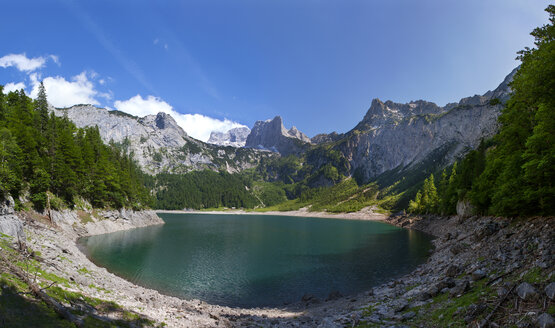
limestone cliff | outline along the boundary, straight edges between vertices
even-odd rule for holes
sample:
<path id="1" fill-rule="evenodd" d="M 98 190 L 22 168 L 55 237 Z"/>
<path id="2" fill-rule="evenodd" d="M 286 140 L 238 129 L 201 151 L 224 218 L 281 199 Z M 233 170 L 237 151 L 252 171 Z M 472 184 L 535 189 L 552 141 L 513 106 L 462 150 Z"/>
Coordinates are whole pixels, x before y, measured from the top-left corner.
<path id="1" fill-rule="evenodd" d="M 470 149 L 476 148 L 481 140 L 493 136 L 498 130 L 498 118 L 504 103 L 510 96 L 511 91 L 508 85 L 515 73 L 515 68 L 495 90 L 486 92 L 483 96 L 478 95 L 461 99 L 458 103 L 452 103 L 442 107 L 430 102 L 419 100 L 404 104 L 374 99 L 363 120 L 341 140 L 334 146 L 340 150 L 349 161 L 352 172 L 358 172 L 366 180 L 374 178 L 387 171 L 394 170 L 404 170 L 427 160 L 434 161 L 442 161 L 444 165 L 451 163 Z"/>
<path id="2" fill-rule="evenodd" d="M 289 130 L 284 127 L 282 119 L 280 116 L 276 116 L 273 120 L 257 121 L 247 138 L 245 147 L 271 150 L 271 151 L 280 153 L 282 155 L 297 154 L 301 153 L 310 147 L 311 141 L 305 134 L 301 132 L 294 126 Z"/>

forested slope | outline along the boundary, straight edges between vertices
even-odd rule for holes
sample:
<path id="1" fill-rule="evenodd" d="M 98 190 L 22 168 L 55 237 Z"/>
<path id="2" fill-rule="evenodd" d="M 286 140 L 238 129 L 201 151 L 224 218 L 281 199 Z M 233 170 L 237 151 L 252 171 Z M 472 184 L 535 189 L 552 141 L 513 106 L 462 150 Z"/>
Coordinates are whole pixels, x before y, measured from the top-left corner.
<path id="1" fill-rule="evenodd" d="M 4 94 L 0 85 L 0 194 L 2 198 L 10 194 L 14 198 L 19 209 L 24 209 L 31 206 L 40 211 L 46 207 L 61 208 L 74 205 L 84 200 L 96 207 L 127 207 L 140 208 L 150 204 L 150 196 L 144 185 L 141 172 L 133 161 L 131 155 L 123 152 L 115 144 L 105 145 L 102 141 L 97 128 L 79 129 L 65 117 L 57 117 L 49 113 L 46 95 L 42 84 L 38 97 L 35 102 L 25 94 L 23 90 Z"/>

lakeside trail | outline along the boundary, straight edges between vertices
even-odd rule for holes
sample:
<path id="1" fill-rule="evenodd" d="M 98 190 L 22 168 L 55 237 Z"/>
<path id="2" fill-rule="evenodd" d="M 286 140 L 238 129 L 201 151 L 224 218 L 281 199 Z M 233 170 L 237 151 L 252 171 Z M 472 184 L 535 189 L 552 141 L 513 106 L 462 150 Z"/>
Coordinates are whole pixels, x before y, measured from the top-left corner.
<path id="1" fill-rule="evenodd" d="M 489 217 L 451 218 L 397 216 L 389 217 L 366 209 L 362 212 L 345 214 L 314 213 L 302 210 L 291 212 L 214 212 L 220 214 L 286 215 L 383 221 L 397 226 L 419 230 L 438 237 L 434 240 L 435 248 L 427 261 L 409 274 L 355 295 L 344 297 L 332 294 L 326 302 L 307 295 L 299 303 L 282 308 L 261 308 L 245 309 L 211 305 L 199 300 L 184 300 L 133 284 L 93 264 L 78 248 L 76 242 L 79 237 L 163 223 L 153 212 L 102 212 L 83 219 L 82 214 L 74 211 L 56 212 L 52 223 L 36 215 L 19 215 L 25 222 L 28 247 L 40 253 L 39 261 L 44 270 L 70 281 L 69 287 L 64 288 L 88 296 L 114 302 L 126 309 L 146 316 L 170 327 L 339 327 L 360 325 L 375 327 L 405 326 L 444 327 L 452 323 L 456 326 L 477 325 L 488 317 L 488 322 L 504 326 L 517 322 L 536 323 L 554 310 L 553 295 L 546 289 L 555 289 L 554 279 L 555 239 L 554 230 L 555 218 L 534 218 L 526 220 L 511 220 Z M 522 282 L 530 282 L 530 290 L 523 297 L 519 297 Z"/>

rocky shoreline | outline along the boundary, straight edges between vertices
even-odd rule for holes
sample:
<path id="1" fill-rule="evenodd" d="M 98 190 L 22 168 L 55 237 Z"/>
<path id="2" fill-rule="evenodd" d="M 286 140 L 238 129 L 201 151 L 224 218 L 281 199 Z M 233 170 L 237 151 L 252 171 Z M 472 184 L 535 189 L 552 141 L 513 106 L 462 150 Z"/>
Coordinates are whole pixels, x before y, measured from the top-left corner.
<path id="1" fill-rule="evenodd" d="M 319 300 L 308 295 L 299 303 L 282 308 L 261 308 L 245 309 L 211 305 L 198 300 L 184 300 L 135 285 L 95 265 L 77 248 L 76 241 L 78 237 L 164 223 L 154 212 L 110 211 L 94 213 L 70 211 L 52 213 L 50 220 L 35 213 L 19 213 L 25 225 L 27 243 L 30 248 L 40 253 L 40 261 L 45 270 L 72 282 L 67 289 L 89 296 L 115 302 L 125 308 L 173 327 L 335 327 L 354 326 L 375 327 L 404 326 L 441 327 L 453 321 L 454 326 L 478 325 L 493 311 L 496 299 L 508 296 L 505 304 L 496 309 L 487 322 L 494 327 L 517 321 L 533 325 L 552 319 L 553 297 L 546 289 L 555 278 L 553 267 L 555 255 L 554 218 L 537 218 L 525 220 L 510 220 L 498 218 L 471 217 L 464 219 L 457 217 L 450 218 L 371 215 L 367 212 L 332 216 L 336 218 L 380 220 L 397 226 L 419 230 L 436 236 L 435 248 L 428 261 L 409 274 L 367 291 L 352 296 L 330 295 L 327 301 Z M 533 294 L 521 299 L 516 289 L 529 279 Z M 292 213 L 274 213 L 280 215 L 330 217 L 328 213 L 309 213 L 298 211 Z M 507 316 L 506 304 L 514 304 L 519 303 L 517 309 L 521 316 Z M 460 299 L 465 303 L 458 306 Z"/>

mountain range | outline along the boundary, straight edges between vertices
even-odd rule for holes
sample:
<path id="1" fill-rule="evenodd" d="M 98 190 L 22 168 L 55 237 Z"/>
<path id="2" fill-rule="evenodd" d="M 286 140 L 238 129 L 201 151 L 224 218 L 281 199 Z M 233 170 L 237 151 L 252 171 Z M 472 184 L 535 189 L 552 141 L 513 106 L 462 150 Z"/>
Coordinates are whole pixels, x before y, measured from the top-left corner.
<path id="1" fill-rule="evenodd" d="M 151 174 L 163 172 L 180 173 L 203 169 L 222 170 L 232 173 L 257 166 L 263 158 L 293 155 L 300 156 L 310 150 L 320 147 L 339 151 L 348 162 L 348 174 L 366 181 L 376 178 L 387 172 L 401 172 L 412 169 L 423 163 L 433 162 L 437 166 L 447 165 L 477 146 L 482 139 L 490 137 L 498 131 L 497 119 L 505 102 L 510 96 L 509 83 L 516 72 L 515 68 L 497 88 L 484 94 L 465 98 L 442 107 L 423 100 L 414 101 L 404 104 L 374 99 L 365 116 L 353 129 L 345 133 L 318 134 L 311 139 L 296 128 L 286 129 L 280 116 L 264 121 L 257 121 L 251 131 L 247 128 L 236 128 L 224 133 L 213 132 L 208 143 L 189 137 L 170 115 L 161 113 L 140 118 L 121 112 L 99 108 L 89 105 L 77 105 L 63 109 L 52 109 L 56 115 L 66 116 L 79 127 L 97 125 L 104 141 L 116 143 L 130 152 L 145 171 Z M 310 164 L 321 166 L 326 164 L 323 159 Z"/>

